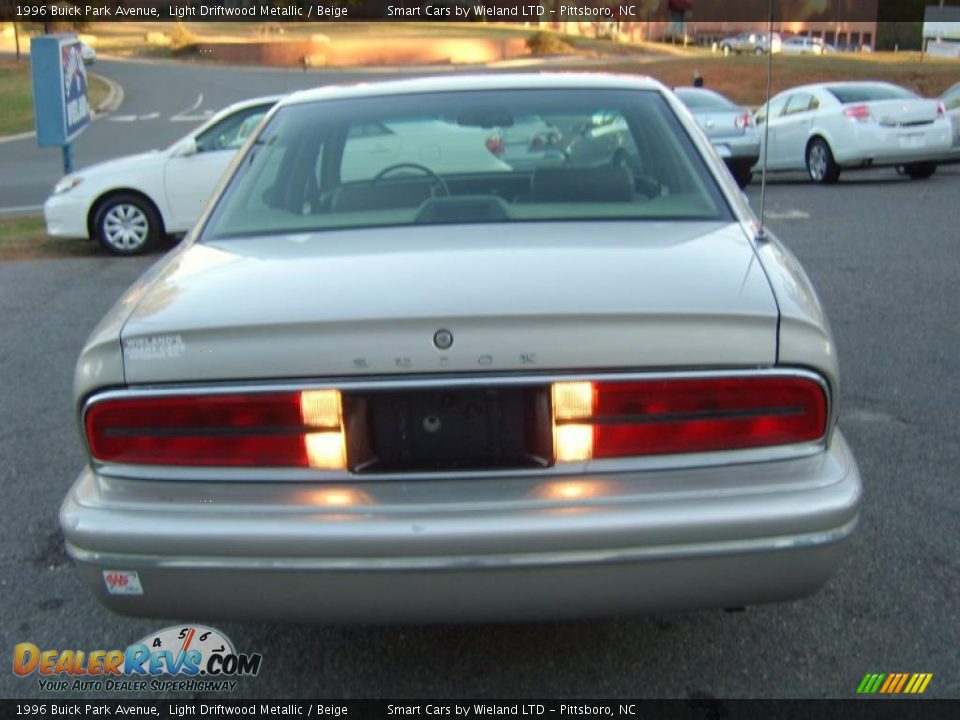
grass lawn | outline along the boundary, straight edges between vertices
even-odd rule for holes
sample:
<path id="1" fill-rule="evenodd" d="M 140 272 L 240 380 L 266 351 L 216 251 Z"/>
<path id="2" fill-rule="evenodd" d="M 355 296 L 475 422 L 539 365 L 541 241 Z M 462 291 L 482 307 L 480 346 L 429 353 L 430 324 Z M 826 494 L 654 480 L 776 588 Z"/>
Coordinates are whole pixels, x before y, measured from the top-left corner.
<path id="1" fill-rule="evenodd" d="M 0 136 L 26 132 L 34 129 L 33 103 L 30 70 L 30 64 L 25 61 L 18 63 L 14 61 L 0 60 Z M 98 77 L 88 74 L 88 99 L 91 107 L 95 108 L 107 97 L 109 90 L 108 84 Z"/>
<path id="2" fill-rule="evenodd" d="M 31 82 L 29 70 L 29 64 L 12 61 L 0 61 L 0 135 L 9 135 L 33 129 L 33 108 Z"/>
<path id="3" fill-rule="evenodd" d="M 775 94 L 796 85 L 833 80 L 884 80 L 908 87 L 924 96 L 937 96 L 954 83 L 960 73 L 960 64 L 955 60 L 926 59 L 920 63 L 918 55 L 875 53 L 876 58 L 868 55 L 836 56 L 774 56 L 771 93 Z M 763 103 L 766 94 L 767 72 L 767 58 L 752 56 L 724 57 L 712 54 L 693 58 L 672 58 L 639 64 L 614 60 L 593 70 L 599 70 L 650 75 L 670 86 L 691 84 L 694 70 L 700 69 L 706 86 L 719 92 L 742 104 L 757 106 Z"/>
<path id="4" fill-rule="evenodd" d="M 0 217 L 0 261 L 53 258 L 58 257 L 87 257 L 102 254 L 102 249 L 98 243 L 86 240 L 50 238 L 46 233 L 43 219 L 38 216 L 20 216 L 16 217 Z"/>

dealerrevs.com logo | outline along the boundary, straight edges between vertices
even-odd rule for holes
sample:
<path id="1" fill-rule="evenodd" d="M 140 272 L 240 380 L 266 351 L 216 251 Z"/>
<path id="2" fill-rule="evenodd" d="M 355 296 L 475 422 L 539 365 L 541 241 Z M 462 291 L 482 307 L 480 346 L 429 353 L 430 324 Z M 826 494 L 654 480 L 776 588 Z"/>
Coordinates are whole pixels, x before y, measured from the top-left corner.
<path id="1" fill-rule="evenodd" d="M 233 691 L 238 683 L 237 677 L 255 676 L 259 673 L 262 660 L 261 654 L 237 653 L 231 641 L 218 630 L 198 625 L 172 626 L 151 634 L 122 650 L 41 650 L 36 644 L 28 642 L 19 643 L 14 647 L 13 669 L 15 674 L 24 678 L 36 676 L 40 690 L 56 692 L 73 691 Z"/>

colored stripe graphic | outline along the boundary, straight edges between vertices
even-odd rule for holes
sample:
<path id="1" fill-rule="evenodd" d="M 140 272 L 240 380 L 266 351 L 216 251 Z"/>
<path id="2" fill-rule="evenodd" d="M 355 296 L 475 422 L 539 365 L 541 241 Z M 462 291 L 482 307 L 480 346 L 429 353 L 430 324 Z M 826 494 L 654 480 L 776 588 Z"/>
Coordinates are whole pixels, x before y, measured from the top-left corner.
<path id="1" fill-rule="evenodd" d="M 922 694 L 932 678 L 932 673 L 914 673 L 904 692 L 912 694 Z"/>
<path id="2" fill-rule="evenodd" d="M 889 693 L 896 684 L 899 679 L 900 675 L 899 673 L 893 673 L 888 675 L 886 680 L 882 686 L 879 690 L 880 694 L 885 694 Z"/>
<path id="3" fill-rule="evenodd" d="M 867 673 L 858 688 L 857 692 L 861 694 L 871 694 L 876 693 L 886 675 L 882 673 Z"/>
<path id="4" fill-rule="evenodd" d="M 933 677 L 933 673 L 894 673 L 890 674 L 878 673 L 867 673 L 863 678 L 857 688 L 857 694 L 923 694 Z"/>

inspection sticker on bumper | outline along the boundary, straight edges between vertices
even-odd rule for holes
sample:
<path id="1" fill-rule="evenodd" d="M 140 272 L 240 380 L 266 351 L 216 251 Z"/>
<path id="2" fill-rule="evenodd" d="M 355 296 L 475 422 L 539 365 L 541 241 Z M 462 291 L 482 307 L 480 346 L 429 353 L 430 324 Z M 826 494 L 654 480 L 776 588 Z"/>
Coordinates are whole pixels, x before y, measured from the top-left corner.
<path id="1" fill-rule="evenodd" d="M 108 593 L 116 595 L 143 595 L 143 590 L 137 571 L 117 570 L 104 570 L 103 577 Z"/>

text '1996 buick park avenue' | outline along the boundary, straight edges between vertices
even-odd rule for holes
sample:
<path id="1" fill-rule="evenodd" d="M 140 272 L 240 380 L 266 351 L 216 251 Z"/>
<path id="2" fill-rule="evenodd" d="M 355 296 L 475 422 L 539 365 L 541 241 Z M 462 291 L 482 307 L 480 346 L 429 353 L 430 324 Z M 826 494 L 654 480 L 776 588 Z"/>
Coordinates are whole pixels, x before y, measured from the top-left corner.
<path id="1" fill-rule="evenodd" d="M 90 459 L 62 504 L 60 519 L 69 553 L 102 603 L 123 614 L 355 622 L 526 619 L 633 613 L 664 609 L 738 606 L 797 598 L 816 591 L 836 569 L 857 520 L 862 481 L 837 422 L 837 360 L 830 330 L 811 284 L 794 258 L 775 238 L 756 240 L 756 222 L 738 188 L 688 111 L 656 81 L 615 76 L 518 74 L 400 81 L 304 91 L 281 100 L 241 150 L 216 196 L 190 236 L 132 287 L 95 330 L 78 359 L 75 405 Z M 565 157 L 527 152 L 516 168 L 495 141 L 516 118 L 579 142 Z"/>

